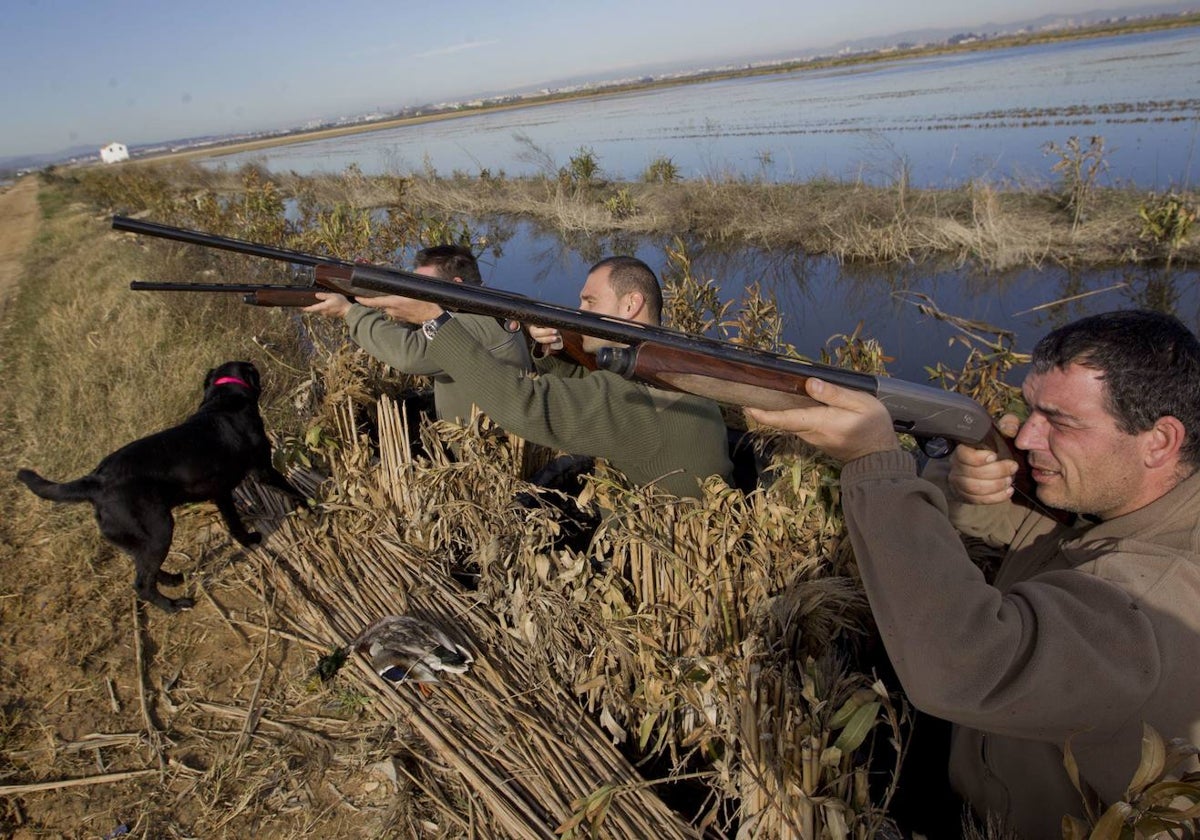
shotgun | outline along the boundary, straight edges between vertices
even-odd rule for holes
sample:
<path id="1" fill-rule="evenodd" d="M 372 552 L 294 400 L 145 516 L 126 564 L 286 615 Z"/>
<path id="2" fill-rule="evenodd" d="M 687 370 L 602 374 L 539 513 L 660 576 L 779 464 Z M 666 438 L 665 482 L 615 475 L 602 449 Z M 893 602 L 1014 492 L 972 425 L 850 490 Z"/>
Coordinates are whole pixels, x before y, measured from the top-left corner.
<path id="1" fill-rule="evenodd" d="M 896 430 L 917 437 L 926 453 L 934 457 L 945 455 L 956 442 L 994 450 L 1002 457 L 1021 461 L 983 407 L 964 395 L 930 386 L 838 368 L 726 342 L 540 301 L 516 293 L 433 278 L 397 269 L 353 263 L 114 215 L 112 228 L 311 267 L 313 284 L 308 291 L 328 290 L 356 296 L 394 294 L 436 303 L 447 310 L 487 315 L 503 320 L 540 325 L 616 342 L 625 346 L 603 348 L 594 356 L 597 367 L 662 388 L 691 393 L 728 404 L 769 409 L 814 406 L 804 389 L 808 378 L 814 376 L 840 386 L 872 394 L 886 406 Z M 1017 478 L 1018 491 L 1033 501 L 1033 487 L 1023 463 Z M 269 294 L 270 287 L 259 287 L 246 294 Z"/>

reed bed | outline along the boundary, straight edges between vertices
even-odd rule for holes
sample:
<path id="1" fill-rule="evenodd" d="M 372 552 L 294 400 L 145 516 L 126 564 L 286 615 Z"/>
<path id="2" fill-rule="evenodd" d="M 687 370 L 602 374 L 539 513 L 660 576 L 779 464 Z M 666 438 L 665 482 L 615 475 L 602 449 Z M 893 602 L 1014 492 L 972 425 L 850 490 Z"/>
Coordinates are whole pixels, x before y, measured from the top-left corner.
<path id="1" fill-rule="evenodd" d="M 679 181 L 671 183 L 595 183 L 583 188 L 565 186 L 556 179 L 541 177 L 506 179 L 427 175 L 410 179 L 404 193 L 410 206 L 432 213 L 500 214 L 527 217 L 561 233 L 685 233 L 705 241 L 745 243 L 767 248 L 799 248 L 810 254 L 827 254 L 843 260 L 883 263 L 943 259 L 962 264 L 970 261 L 995 270 L 1052 263 L 1087 266 L 1172 260 L 1193 265 L 1200 258 L 1194 238 L 1171 244 L 1146 235 L 1139 213 L 1163 199 L 1129 188 L 1098 189 L 1089 197 L 1088 216 L 1077 227 L 1059 205 L 1055 189 L 1044 185 L 1000 186 L 974 181 L 955 190 L 906 188 L 901 177 L 891 186 L 817 179 L 800 183 L 770 183 L 744 179 Z M 1200 202 L 1192 191 L 1180 198 L 1193 209 Z M 616 197 L 621 195 L 620 212 L 614 211 Z"/>
<path id="2" fill-rule="evenodd" d="M 315 648 L 343 645 L 380 614 L 412 613 L 438 623 L 476 654 L 468 674 L 447 678 L 428 699 L 407 685 L 393 686 L 375 675 L 363 659 L 337 676 L 369 698 L 368 715 L 403 722 L 426 769 L 411 780 L 444 809 L 448 824 L 470 824 L 477 836 L 750 837 L 874 837 L 886 823 L 887 790 L 870 790 L 864 756 L 875 730 L 898 742 L 904 739 L 904 706 L 873 677 L 855 670 L 848 656 L 868 627 L 867 611 L 844 552 L 839 523 L 827 516 L 829 468 L 799 459 L 771 490 L 745 495 L 715 482 L 696 503 L 631 489 L 602 468 L 581 499 L 611 512 L 587 553 L 553 548 L 554 528 L 546 512 L 514 506 L 531 449 L 479 419 L 467 429 L 437 423 L 423 432 L 430 458 L 411 458 L 406 422 L 396 404 L 384 397 L 377 406 L 378 443 L 359 433 L 353 401 L 344 401 L 330 476 L 320 484 L 321 505 L 312 516 L 281 518 L 267 549 L 260 551 L 264 601 L 272 603 L 280 624 Z M 477 585 L 465 588 L 452 573 L 465 559 L 478 569 Z M 687 804 L 663 804 L 660 789 Z M 252 503 L 269 511 L 271 500 L 262 496 Z"/>
<path id="3" fill-rule="evenodd" d="M 284 197 L 296 200 L 303 228 L 318 229 L 334 216 L 352 217 L 374 209 L 392 214 L 388 226 L 422 238 L 468 235 L 461 219 L 500 216 L 525 217 L 566 237 L 605 234 L 669 234 L 713 242 L 742 243 L 764 248 L 794 248 L 843 260 L 880 263 L 936 260 L 976 264 L 991 270 L 1056 263 L 1080 267 L 1131 264 L 1192 266 L 1200 260 L 1200 241 L 1190 234 L 1200 197 L 1188 188 L 1160 194 L 1128 187 L 1093 185 L 1072 200 L 1086 209 L 1078 217 L 1065 206 L 1061 186 L 1051 183 L 996 184 L 977 180 L 952 189 L 913 189 L 901 165 L 888 183 L 818 178 L 802 182 L 768 182 L 753 178 L 651 179 L 652 162 L 643 181 L 608 181 L 595 160 L 583 177 L 547 158 L 541 174 L 516 178 L 485 171 L 476 174 L 427 172 L 368 176 L 352 166 L 338 175 L 274 174 L 250 164 L 236 171 L 205 170 L 191 163 L 141 163 L 117 173 L 93 168 L 67 176 L 106 202 L 152 209 L 158 219 L 178 214 L 180 195 L 193 205 L 193 222 L 212 221 L 214 205 L 267 189 L 278 205 L 245 209 L 279 217 Z"/>

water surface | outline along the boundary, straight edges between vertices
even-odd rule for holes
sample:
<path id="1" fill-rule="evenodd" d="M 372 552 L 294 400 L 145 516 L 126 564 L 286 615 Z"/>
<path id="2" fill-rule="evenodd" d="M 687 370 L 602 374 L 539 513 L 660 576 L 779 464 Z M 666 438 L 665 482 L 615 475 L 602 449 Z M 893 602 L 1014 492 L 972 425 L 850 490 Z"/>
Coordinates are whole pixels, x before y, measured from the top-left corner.
<path id="1" fill-rule="evenodd" d="M 790 180 L 828 176 L 891 184 L 904 169 L 914 186 L 950 186 L 974 179 L 1027 182 L 1048 179 L 1055 159 L 1042 152 L 1047 142 L 1063 145 L 1070 136 L 1104 136 L 1111 182 L 1162 190 L 1194 183 L 1200 109 L 1200 27 L 947 55 L 697 84 L 483 114 L 215 158 L 214 164 L 235 167 L 254 160 L 277 172 L 341 172 L 352 162 L 369 174 L 423 171 L 522 174 L 541 172 L 548 159 L 561 166 L 583 146 L 594 150 L 607 176 L 635 180 L 656 157 L 670 157 L 687 179 L 735 176 Z"/>
<path id="2" fill-rule="evenodd" d="M 875 338 L 891 358 L 888 373 L 915 381 L 927 380 L 926 368 L 942 363 L 957 369 L 969 352 L 959 329 L 921 313 L 915 304 L 929 299 L 946 313 L 1012 332 L 1014 349 L 1027 353 L 1046 332 L 1072 319 L 1112 309 L 1148 307 L 1172 312 L 1200 334 L 1200 271 L 1139 267 L 1083 272 L 1052 266 L 996 272 L 933 264 L 851 265 L 794 251 L 720 247 L 693 242 L 687 245 L 695 278 L 715 281 L 723 300 L 739 301 L 747 284 L 756 283 L 777 301 L 784 316 L 784 340 L 814 360 L 831 339 L 860 330 L 863 336 Z M 603 256 L 615 253 L 636 254 L 664 278 L 672 269 L 665 255 L 672 237 L 606 236 L 571 242 L 524 222 L 502 221 L 496 227 L 483 220 L 475 228 L 499 244 L 499 254 L 489 250 L 480 255 L 481 268 L 486 284 L 554 303 L 575 306 L 589 266 Z"/>

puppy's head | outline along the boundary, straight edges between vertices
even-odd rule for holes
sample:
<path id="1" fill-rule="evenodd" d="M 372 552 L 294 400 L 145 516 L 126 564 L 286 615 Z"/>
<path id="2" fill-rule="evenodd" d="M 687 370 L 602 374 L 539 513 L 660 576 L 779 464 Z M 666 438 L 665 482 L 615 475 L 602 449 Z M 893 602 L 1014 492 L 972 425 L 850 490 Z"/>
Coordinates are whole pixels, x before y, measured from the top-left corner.
<path id="1" fill-rule="evenodd" d="M 260 379 L 257 369 L 250 361 L 230 361 L 208 371 L 204 381 L 204 388 L 206 396 L 210 395 L 214 389 L 228 388 L 237 389 L 247 392 L 253 399 L 257 399 L 261 390 Z"/>

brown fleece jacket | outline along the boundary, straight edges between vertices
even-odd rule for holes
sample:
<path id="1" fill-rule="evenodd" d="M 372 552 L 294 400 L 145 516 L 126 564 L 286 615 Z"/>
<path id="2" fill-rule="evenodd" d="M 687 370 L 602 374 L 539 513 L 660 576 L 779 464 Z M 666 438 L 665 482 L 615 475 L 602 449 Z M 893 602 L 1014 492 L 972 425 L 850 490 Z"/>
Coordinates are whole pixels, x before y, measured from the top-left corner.
<path id="1" fill-rule="evenodd" d="M 1063 768 L 1063 746 L 1069 737 L 1081 780 L 1108 804 L 1121 797 L 1139 763 L 1143 723 L 1149 723 L 1165 738 L 1181 737 L 1200 744 L 1200 540 L 1200 472 L 1143 509 L 1112 520 L 1070 528 L 1011 505 L 954 505 L 953 516 L 961 526 L 973 517 L 1003 525 L 999 538 L 1012 544 L 992 586 L 967 556 L 951 520 L 943 491 L 917 475 L 912 457 L 901 451 L 876 453 L 846 464 L 841 476 L 846 519 L 868 597 L 889 654 L 908 696 L 919 708 L 957 724 L 950 763 L 951 782 L 978 812 L 1000 815 L 1025 838 L 1058 838 L 1063 814 L 1081 814 L 1081 800 Z"/>

